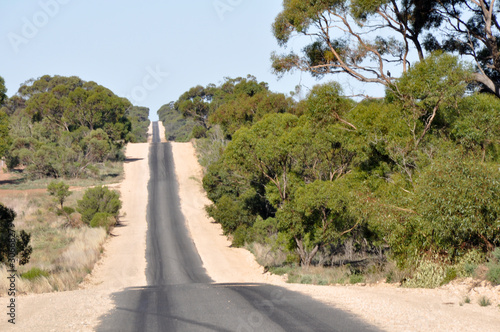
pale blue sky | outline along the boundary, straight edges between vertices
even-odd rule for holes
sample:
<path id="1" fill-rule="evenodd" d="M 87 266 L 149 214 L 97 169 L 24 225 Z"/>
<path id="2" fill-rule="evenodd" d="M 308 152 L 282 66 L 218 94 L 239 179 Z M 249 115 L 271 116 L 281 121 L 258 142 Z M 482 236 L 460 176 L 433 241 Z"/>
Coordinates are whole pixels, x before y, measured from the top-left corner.
<path id="1" fill-rule="evenodd" d="M 191 87 L 199 84 L 220 83 L 224 77 L 236 77 L 252 74 L 260 81 L 268 82 L 272 91 L 290 93 L 298 83 L 310 87 L 318 82 L 306 74 L 296 73 L 279 79 L 271 73 L 270 55 L 272 51 L 280 51 L 271 31 L 271 24 L 283 5 L 281 0 L 205 0 L 179 1 L 157 0 L 105 0 L 26 0 L 20 1 L 0 0 L 0 75 L 5 79 L 9 96 L 13 95 L 24 81 L 44 75 L 76 75 L 87 81 L 94 81 L 112 90 L 115 94 L 129 98 L 135 105 L 150 107 L 150 118 L 157 119 L 156 110 L 163 105 L 174 100 Z M 347 79 L 335 78 L 342 83 L 347 94 L 352 92 Z M 292 42 L 298 50 L 305 40 L 297 39 Z M 362 87 L 370 92 L 375 86 Z"/>

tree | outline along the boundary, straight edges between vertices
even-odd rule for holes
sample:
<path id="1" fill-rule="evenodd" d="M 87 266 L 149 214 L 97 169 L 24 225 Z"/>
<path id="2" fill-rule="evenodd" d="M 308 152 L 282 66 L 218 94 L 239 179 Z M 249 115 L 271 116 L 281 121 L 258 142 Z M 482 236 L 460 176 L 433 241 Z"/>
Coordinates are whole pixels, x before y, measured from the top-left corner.
<path id="1" fill-rule="evenodd" d="M 439 110 L 443 108 L 443 106 L 453 104 L 462 97 L 465 91 L 467 81 L 470 76 L 465 66 L 459 62 L 457 58 L 448 54 L 442 54 L 438 52 L 419 62 L 393 84 L 390 85 L 389 98 L 395 98 L 400 107 L 403 112 L 405 120 L 413 137 L 414 148 L 417 148 L 425 136 L 431 128 Z"/>
<path id="2" fill-rule="evenodd" d="M 6 152 L 9 150 L 11 142 L 11 138 L 9 134 L 9 118 L 7 114 L 1 110 L 0 111 L 0 159 L 5 156 Z"/>
<path id="3" fill-rule="evenodd" d="M 352 231 L 358 226 L 359 222 L 349 210 L 350 203 L 349 196 L 349 192 L 345 186 L 343 186 L 342 181 L 316 181 L 301 187 L 294 193 L 293 198 L 282 210 L 278 211 L 277 216 L 279 223 L 279 230 L 292 237 L 295 243 L 295 247 L 300 257 L 301 265 L 309 266 L 317 253 L 323 245 L 327 244 L 339 239 Z"/>
<path id="4" fill-rule="evenodd" d="M 178 100 L 175 104 L 175 108 L 179 110 L 183 115 L 191 117 L 201 125 L 206 128 L 208 128 L 207 121 L 210 109 L 209 104 L 211 100 L 212 95 L 210 90 L 199 85 L 192 88 L 188 91 L 181 95 Z"/>
<path id="5" fill-rule="evenodd" d="M 87 189 L 82 199 L 77 202 L 77 210 L 82 216 L 82 221 L 89 225 L 94 217 L 98 213 L 107 213 L 117 220 L 119 211 L 122 205 L 118 192 L 110 190 L 106 187 L 102 186 L 97 187 Z"/>
<path id="6" fill-rule="evenodd" d="M 30 178 L 53 177 L 78 177 L 97 176 L 93 164 L 121 158 L 120 150 L 127 141 L 138 138 L 145 139 L 148 122 L 147 117 L 147 109 L 132 109 L 129 101 L 115 95 L 108 89 L 93 82 L 86 82 L 77 77 L 47 76 L 29 80 L 19 88 L 18 95 L 10 99 L 5 108 L 11 114 L 10 133 L 14 143 L 7 153 L 7 160 L 11 168 L 20 165 L 25 166 L 24 171 Z M 134 124 L 126 116 L 132 114 Z M 28 140 L 28 145 L 21 143 Z M 4 135 L 0 134 L 0 141 Z"/>
<path id="7" fill-rule="evenodd" d="M 127 139 L 127 141 L 140 142 L 147 142 L 147 136 L 148 128 L 150 124 L 149 115 L 149 108 L 136 106 L 132 106 L 127 109 L 125 113 L 126 117 L 130 120 L 132 128 L 130 135 L 130 139 Z"/>
<path id="8" fill-rule="evenodd" d="M 320 0 L 308 1 L 284 0 L 283 10 L 275 19 L 273 26 L 274 35 L 281 46 L 286 46 L 294 36 L 307 36 L 312 39 L 312 43 L 304 47 L 300 55 L 293 52 L 282 55 L 272 53 L 273 70 L 279 75 L 295 69 L 309 72 L 314 76 L 320 77 L 327 74 L 344 73 L 360 81 L 378 83 L 385 85 L 391 84 L 393 78 L 385 69 L 386 63 L 400 64 L 402 73 L 408 69 L 410 51 L 415 48 L 420 59 L 425 58 L 419 37 L 423 30 L 433 25 L 439 18 L 434 14 L 432 5 L 424 1 L 369 0 Z"/>
<path id="9" fill-rule="evenodd" d="M 58 182 L 54 181 L 53 181 L 48 185 L 47 189 L 50 195 L 55 197 L 56 201 L 60 204 L 61 208 L 61 210 L 64 208 L 63 205 L 67 197 L 69 197 L 72 193 L 69 189 L 69 185 L 66 184 L 62 181 Z"/>
<path id="10" fill-rule="evenodd" d="M 14 221 L 16 214 L 13 210 L 0 203 L 0 263 L 6 264 L 13 269 L 14 263 L 14 258 L 18 257 L 20 266 L 28 263 L 32 252 L 32 246 L 29 244 L 31 235 L 22 230 L 17 234 L 15 230 Z"/>
<path id="11" fill-rule="evenodd" d="M 499 3 L 494 0 L 438 0 L 440 1 L 428 1 L 433 4 L 435 14 L 440 16 L 439 25 L 439 30 L 428 33 L 423 44 L 428 51 L 443 50 L 466 56 L 474 61 L 477 69 L 474 75 L 474 80 L 486 90 L 500 97 L 500 26 L 496 14 L 499 8 Z"/>
<path id="12" fill-rule="evenodd" d="M 385 65 L 398 66 L 398 72 L 406 72 L 412 64 L 409 59 L 414 51 L 421 62 L 426 56 L 425 51 L 444 50 L 466 56 L 475 62 L 477 69 L 473 77 L 474 81 L 479 84 L 486 90 L 500 96 L 500 25 L 494 12 L 499 8 L 498 2 L 487 0 L 346 0 L 316 0 L 307 2 L 291 0 L 284 0 L 283 10 L 275 19 L 273 26 L 274 35 L 281 46 L 286 46 L 294 36 L 307 36 L 312 39 L 312 43 L 304 47 L 301 53 L 272 54 L 273 69 L 276 74 L 281 75 L 295 69 L 309 72 L 314 76 L 321 77 L 327 74 L 344 73 L 360 81 L 378 83 L 389 86 L 397 76 L 391 75 Z"/>
<path id="13" fill-rule="evenodd" d="M 1 107 L 7 98 L 7 94 L 6 96 L 7 89 L 5 86 L 5 80 L 0 75 L 0 105 Z"/>

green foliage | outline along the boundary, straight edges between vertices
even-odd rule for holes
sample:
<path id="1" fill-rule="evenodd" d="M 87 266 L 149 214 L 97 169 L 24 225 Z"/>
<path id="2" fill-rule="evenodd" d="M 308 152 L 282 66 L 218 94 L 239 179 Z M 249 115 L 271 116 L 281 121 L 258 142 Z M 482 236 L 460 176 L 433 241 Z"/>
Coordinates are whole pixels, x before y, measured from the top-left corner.
<path id="1" fill-rule="evenodd" d="M 165 128 L 166 139 L 170 141 L 187 142 L 191 136 L 191 133 L 196 123 L 191 117 L 184 117 L 182 113 L 177 109 L 175 108 L 175 104 L 172 102 L 163 106 L 157 111 L 160 121 L 162 121 Z"/>
<path id="2" fill-rule="evenodd" d="M 307 106 L 308 108 L 307 113 L 309 116 L 310 120 L 316 123 L 334 123 L 337 121 L 341 121 L 345 123 L 347 122 L 342 119 L 354 106 L 354 102 L 350 99 L 343 96 L 342 88 L 339 83 L 333 81 L 328 83 L 314 86 L 310 92 L 307 99 Z"/>
<path id="3" fill-rule="evenodd" d="M 40 278 L 45 277 L 45 278 L 49 277 L 50 273 L 48 271 L 41 269 L 37 267 L 33 267 L 28 271 L 24 273 L 21 274 L 21 277 L 24 279 L 31 281 L 33 281 Z"/>
<path id="4" fill-rule="evenodd" d="M 18 259 L 20 265 L 24 265 L 28 263 L 33 249 L 29 243 L 30 241 L 31 235 L 22 230 L 19 232 L 15 230 L 14 220 L 17 214 L 11 209 L 0 203 L 0 262 L 9 266 L 15 262 L 11 261 L 14 257 Z M 16 252 L 12 255 L 12 248 Z"/>
<path id="5" fill-rule="evenodd" d="M 500 143 L 497 138 L 500 137 L 500 116 L 498 115 L 500 111 L 500 99 L 489 94 L 475 94 L 461 100 L 459 105 L 460 115 L 453 124 L 451 131 L 451 137 L 458 143 L 468 152 L 476 156 L 483 161 L 489 160 L 498 162 L 500 159 Z"/>
<path id="6" fill-rule="evenodd" d="M 198 139 L 206 137 L 207 131 L 207 129 L 206 128 L 202 126 L 197 125 L 193 127 L 191 135 L 193 136 L 191 137 Z"/>
<path id="7" fill-rule="evenodd" d="M 69 189 L 69 185 L 65 184 L 63 181 L 57 182 L 58 181 L 53 181 L 47 186 L 47 190 L 50 195 L 55 197 L 56 201 L 60 204 L 62 210 L 64 208 L 63 204 L 67 197 L 69 197 L 72 193 Z"/>
<path id="8" fill-rule="evenodd" d="M 283 113 L 291 109 L 291 101 L 282 94 L 274 93 L 270 91 L 266 83 L 262 82 L 258 83 L 255 77 L 249 76 L 245 78 L 228 79 L 219 87 L 214 90 L 214 99 L 211 104 L 211 112 L 209 118 L 210 124 L 217 124 L 221 126 L 227 136 L 231 137 L 239 128 L 250 125 L 262 119 L 266 114 L 277 113 Z"/>
<path id="9" fill-rule="evenodd" d="M 447 267 L 445 271 L 445 275 L 441 283 L 441 285 L 444 285 L 449 283 L 454 280 L 458 277 L 457 270 L 453 267 Z"/>
<path id="10" fill-rule="evenodd" d="M 233 233 L 241 226 L 247 225 L 251 225 L 253 222 L 252 218 L 249 214 L 244 212 L 241 201 L 235 200 L 228 196 L 224 195 L 218 200 L 216 205 L 212 205 L 207 207 L 207 211 L 210 217 L 214 218 L 217 222 L 221 224 L 225 234 Z"/>
<path id="11" fill-rule="evenodd" d="M 132 129 L 128 135 L 130 135 L 126 140 L 139 143 L 143 143 L 147 142 L 147 134 L 150 123 L 149 116 L 149 108 L 135 106 L 131 106 L 126 110 L 125 114 L 128 120 L 130 121 Z"/>
<path id="12" fill-rule="evenodd" d="M 93 82 L 86 82 L 76 77 L 47 76 L 28 81 L 19 88 L 18 95 L 10 99 L 6 107 L 11 117 L 10 126 L 11 145 L 7 153 L 8 167 L 24 166 L 24 172 L 28 178 L 36 179 L 45 177 L 68 178 L 95 176 L 95 164 L 115 159 L 120 155 L 119 151 L 125 143 L 143 136 L 147 126 L 147 110 L 132 108 L 129 101 L 115 95 L 109 90 Z M 127 117 L 131 117 L 133 124 Z"/>
<path id="13" fill-rule="evenodd" d="M 233 235 L 233 239 L 232 244 L 234 247 L 242 247 L 245 245 L 248 234 L 247 233 L 247 228 L 245 225 L 241 225 L 234 231 Z"/>
<path id="14" fill-rule="evenodd" d="M 325 262 L 323 255 L 338 255 L 349 240 L 359 250 L 388 253 L 404 271 L 416 271 L 407 283 L 413 287 L 435 287 L 459 277 L 472 276 L 477 267 L 484 262 L 484 253 L 499 245 L 500 237 L 498 219 L 500 194 L 498 111 L 498 100 L 490 96 L 465 93 L 470 74 L 467 67 L 456 58 L 446 54 L 434 53 L 415 65 L 398 79 L 390 79 L 385 100 L 365 100 L 358 103 L 344 96 L 339 84 L 332 82 L 314 87 L 302 102 L 287 101 L 287 107 L 280 97 L 269 93 L 267 85 L 257 82 L 254 78 L 227 80 L 219 86 L 198 87 L 186 95 L 186 107 L 203 107 L 203 112 L 197 115 L 183 114 L 192 120 L 202 113 L 206 121 L 198 124 L 200 129 L 207 127 L 206 136 L 196 142 L 202 164 L 206 169 L 203 185 L 213 204 L 206 210 L 238 246 L 255 241 L 288 254 L 291 262 L 307 265 Z M 309 5 L 296 1 L 284 5 L 296 6 L 296 22 L 282 21 L 307 30 L 318 8 L 311 6 L 338 6 L 314 1 Z M 179 111 L 178 106 L 171 104 L 170 111 Z"/>
<path id="15" fill-rule="evenodd" d="M 7 98 L 6 92 L 7 94 L 7 89 L 5 86 L 5 80 L 0 75 L 0 107 L 4 103 Z"/>
<path id="16" fill-rule="evenodd" d="M 465 252 L 459 248 L 472 247 L 487 248 L 492 245 L 500 245 L 500 230 L 499 226 L 500 206 L 492 203 L 500 200 L 500 172 L 497 167 L 464 160 L 440 160 L 428 168 L 417 181 L 415 193 L 415 210 L 418 215 L 416 219 L 425 235 L 428 239 L 425 245 L 436 250 L 446 250 L 453 257 L 457 254 Z"/>
<path id="17" fill-rule="evenodd" d="M 364 277 L 363 275 L 355 274 L 351 274 L 349 278 L 349 283 L 351 284 L 355 284 L 364 282 Z"/>
<path id="18" fill-rule="evenodd" d="M 9 117 L 4 111 L 0 110 L 0 157 L 1 159 L 5 155 L 9 148 L 11 143 L 11 137 L 9 133 Z"/>
<path id="19" fill-rule="evenodd" d="M 458 58 L 445 53 L 435 53 L 416 64 L 399 78 L 394 84 L 390 85 L 386 98 L 390 101 L 394 100 L 401 110 L 405 121 L 408 125 L 410 131 L 413 138 L 413 144 L 416 148 L 421 142 L 437 120 L 446 121 L 443 109 L 447 106 L 452 105 L 463 96 L 470 74 L 462 63 L 459 62 Z"/>
<path id="20" fill-rule="evenodd" d="M 470 277 L 474 276 L 474 274 L 478 266 L 483 263 L 485 259 L 483 253 L 477 250 L 470 250 L 461 257 L 458 262 L 455 266 L 457 270 L 458 277 Z"/>
<path id="21" fill-rule="evenodd" d="M 74 208 L 65 206 L 61 209 L 57 210 L 56 214 L 59 216 L 64 216 L 68 217 L 69 216 L 76 211 Z"/>
<path id="22" fill-rule="evenodd" d="M 119 198 L 119 194 L 115 191 L 110 190 L 106 187 L 102 186 L 97 187 L 87 189 L 82 199 L 77 202 L 77 211 L 81 214 L 83 222 L 90 225 L 91 221 L 97 213 L 106 213 L 113 217 L 116 222 L 122 203 Z"/>
<path id="23" fill-rule="evenodd" d="M 107 233 L 111 233 L 110 232 L 113 226 L 115 226 L 116 222 L 116 217 L 109 213 L 105 212 L 98 212 L 96 213 L 95 213 L 91 220 L 89 224 L 90 227 L 94 228 L 101 227 L 105 229 Z"/>
<path id="24" fill-rule="evenodd" d="M 500 263 L 495 263 L 497 264 L 491 263 L 490 263 L 488 267 L 487 278 L 487 280 L 491 282 L 495 285 L 499 285 L 500 283 Z"/>

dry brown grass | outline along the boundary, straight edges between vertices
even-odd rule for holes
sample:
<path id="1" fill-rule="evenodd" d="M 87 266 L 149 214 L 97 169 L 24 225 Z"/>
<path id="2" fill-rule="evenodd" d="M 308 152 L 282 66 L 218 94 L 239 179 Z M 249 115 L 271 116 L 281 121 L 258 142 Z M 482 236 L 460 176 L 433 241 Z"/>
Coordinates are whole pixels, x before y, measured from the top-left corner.
<path id="1" fill-rule="evenodd" d="M 75 228 L 67 227 L 68 221 L 67 217 L 57 215 L 57 206 L 52 197 L 42 190 L 32 190 L 6 195 L 7 191 L 0 191 L 0 202 L 16 211 L 15 225 L 17 230 L 25 229 L 31 236 L 31 243 L 33 250 L 29 264 L 17 267 L 19 276 L 37 267 L 46 274 L 30 280 L 18 277 L 16 288 L 19 293 L 38 293 L 69 290 L 77 288 L 79 284 L 92 269 L 101 252 L 102 245 L 107 237 L 104 229 L 83 227 Z M 0 296 L 5 295 L 7 288 L 7 272 L 4 267 L 0 267 Z M 83 196 L 83 191 L 74 191 L 65 204 L 65 206 L 76 206 L 76 201 Z M 78 221 L 79 213 L 73 213 L 70 218 Z"/>

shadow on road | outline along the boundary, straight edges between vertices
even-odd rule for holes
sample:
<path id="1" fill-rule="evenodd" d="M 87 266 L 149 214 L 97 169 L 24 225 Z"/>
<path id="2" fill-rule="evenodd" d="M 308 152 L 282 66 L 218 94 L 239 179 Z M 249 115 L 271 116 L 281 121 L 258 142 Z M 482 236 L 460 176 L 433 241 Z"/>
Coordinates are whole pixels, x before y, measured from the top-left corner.
<path id="1" fill-rule="evenodd" d="M 122 331 L 288 331 L 380 331 L 350 314 L 327 306 L 304 295 L 276 286 L 265 284 L 236 283 L 232 284 L 185 284 L 162 286 L 152 286 L 128 288 L 121 292 L 113 294 L 116 309 L 107 316 L 101 317 L 101 324 L 96 331 L 114 331 L 118 325 Z M 130 329 L 122 330 L 125 325 Z"/>

